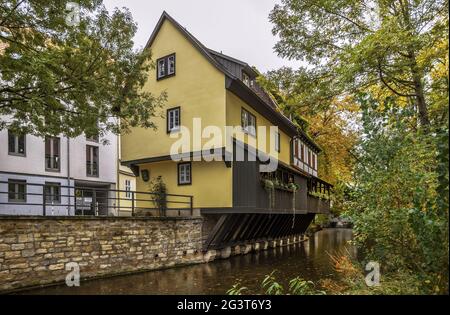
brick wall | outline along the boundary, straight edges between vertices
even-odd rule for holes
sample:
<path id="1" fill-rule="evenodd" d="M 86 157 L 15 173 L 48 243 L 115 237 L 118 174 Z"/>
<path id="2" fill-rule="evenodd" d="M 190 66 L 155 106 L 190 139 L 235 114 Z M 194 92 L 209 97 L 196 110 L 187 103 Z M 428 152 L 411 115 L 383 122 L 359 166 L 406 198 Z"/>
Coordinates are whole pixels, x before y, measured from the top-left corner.
<path id="1" fill-rule="evenodd" d="M 81 279 L 144 270 L 149 270 L 186 264 L 203 262 L 202 245 L 202 218 L 157 218 L 147 217 L 143 218 L 85 217 L 26 217 L 0 216 L 0 291 L 7 291 L 24 287 L 47 284 L 64 281 L 68 273 L 65 269 L 67 263 L 76 261 L 79 265 Z"/>

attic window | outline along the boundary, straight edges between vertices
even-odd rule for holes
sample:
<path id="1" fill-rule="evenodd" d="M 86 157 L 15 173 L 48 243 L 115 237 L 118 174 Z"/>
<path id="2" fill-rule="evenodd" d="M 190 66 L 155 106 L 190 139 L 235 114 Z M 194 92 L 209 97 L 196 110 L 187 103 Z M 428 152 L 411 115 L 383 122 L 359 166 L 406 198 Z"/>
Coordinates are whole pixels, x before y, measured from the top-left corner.
<path id="1" fill-rule="evenodd" d="M 242 79 L 243 83 L 249 87 L 252 87 L 253 86 L 253 82 L 249 75 L 247 73 L 243 72 L 242 73 Z"/>
<path id="2" fill-rule="evenodd" d="M 158 80 L 175 75 L 175 54 L 172 54 L 158 59 L 157 62 L 157 80 Z"/>

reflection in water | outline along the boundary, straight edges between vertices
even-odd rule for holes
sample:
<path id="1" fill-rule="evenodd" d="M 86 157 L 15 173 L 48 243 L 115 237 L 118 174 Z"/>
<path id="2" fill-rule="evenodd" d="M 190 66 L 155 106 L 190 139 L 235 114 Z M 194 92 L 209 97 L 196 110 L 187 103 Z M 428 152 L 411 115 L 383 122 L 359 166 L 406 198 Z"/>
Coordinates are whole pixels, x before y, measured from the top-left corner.
<path id="1" fill-rule="evenodd" d="M 356 257 L 356 249 L 347 243 L 352 237 L 352 231 L 348 229 L 326 229 L 315 234 L 308 241 L 301 243 L 251 254 L 236 256 L 223 260 L 218 260 L 209 263 L 115 277 L 82 282 L 80 287 L 67 287 L 63 285 L 23 292 L 27 294 L 224 294 L 238 279 L 242 280 L 242 284 L 249 288 L 248 293 L 260 293 L 260 284 L 265 275 L 275 270 L 278 281 L 285 286 L 289 280 L 299 276 L 308 280 L 316 281 L 322 278 L 333 277 L 334 273 L 329 255 L 347 248 L 352 256 Z"/>

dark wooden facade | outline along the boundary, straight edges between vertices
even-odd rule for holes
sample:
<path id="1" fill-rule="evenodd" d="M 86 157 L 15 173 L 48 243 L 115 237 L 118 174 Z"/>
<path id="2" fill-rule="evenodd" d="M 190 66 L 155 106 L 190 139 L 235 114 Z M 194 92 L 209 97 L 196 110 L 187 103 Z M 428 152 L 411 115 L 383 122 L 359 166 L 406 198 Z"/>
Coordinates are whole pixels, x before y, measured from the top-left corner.
<path id="1" fill-rule="evenodd" d="M 317 188 L 318 178 L 317 180 L 302 174 L 291 167 L 283 164 L 278 164 L 278 169 L 275 175 L 271 175 L 260 173 L 259 168 L 261 163 L 257 159 L 253 161 L 248 159 L 248 153 L 246 149 L 245 153 L 246 161 L 233 161 L 233 213 L 239 213 L 241 209 L 245 212 L 264 213 L 283 213 L 287 214 L 295 212 L 302 213 L 329 213 L 329 201 L 320 199 L 308 194 L 314 189 L 318 192 Z M 262 181 L 267 176 L 277 177 L 286 183 L 290 180 L 297 184 L 299 188 L 295 193 L 295 198 L 293 191 L 275 187 L 273 197 L 269 196 L 271 191 L 266 190 Z M 330 193 L 330 186 L 321 181 L 321 192 L 326 193 Z M 271 202 L 271 198 L 274 198 L 274 202 Z"/>

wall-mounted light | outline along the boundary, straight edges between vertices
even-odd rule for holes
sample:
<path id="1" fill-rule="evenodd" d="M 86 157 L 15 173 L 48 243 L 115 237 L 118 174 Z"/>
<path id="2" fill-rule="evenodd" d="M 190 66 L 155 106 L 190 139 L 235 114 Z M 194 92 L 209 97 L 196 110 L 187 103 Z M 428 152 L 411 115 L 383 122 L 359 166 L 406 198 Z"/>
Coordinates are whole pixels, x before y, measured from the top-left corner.
<path id="1" fill-rule="evenodd" d="M 149 180 L 149 170 L 143 169 L 145 170 L 141 170 L 141 175 L 142 179 L 144 182 L 148 182 Z"/>

